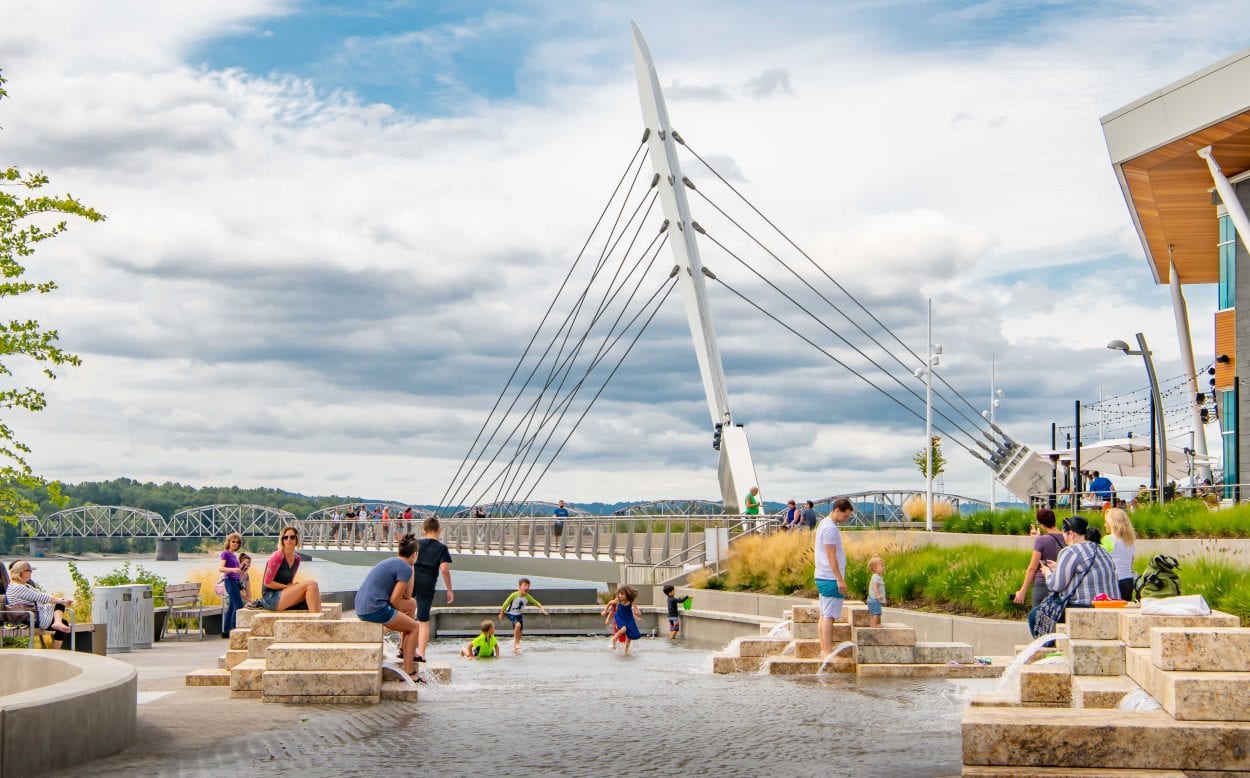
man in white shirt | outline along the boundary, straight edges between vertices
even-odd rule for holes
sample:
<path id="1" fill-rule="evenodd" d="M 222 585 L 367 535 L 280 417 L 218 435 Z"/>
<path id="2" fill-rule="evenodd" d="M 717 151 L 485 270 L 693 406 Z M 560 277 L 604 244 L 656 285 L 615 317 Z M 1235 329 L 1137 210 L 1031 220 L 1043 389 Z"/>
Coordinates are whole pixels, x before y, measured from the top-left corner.
<path id="1" fill-rule="evenodd" d="M 846 567 L 846 557 L 844 544 L 838 525 L 846 522 L 853 514 L 853 506 L 847 498 L 838 498 L 833 504 L 830 514 L 821 520 L 816 529 L 814 545 L 815 571 L 815 582 L 820 595 L 819 637 L 821 645 L 821 657 L 827 657 L 833 650 L 832 637 L 834 621 L 841 617 L 846 591 L 845 575 Z"/>

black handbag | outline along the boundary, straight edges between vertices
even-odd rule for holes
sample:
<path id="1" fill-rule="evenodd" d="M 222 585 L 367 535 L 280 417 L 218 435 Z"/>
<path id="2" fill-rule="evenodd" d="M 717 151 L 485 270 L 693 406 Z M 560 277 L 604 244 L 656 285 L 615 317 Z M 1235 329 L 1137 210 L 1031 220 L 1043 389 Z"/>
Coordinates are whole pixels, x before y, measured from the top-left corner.
<path id="1" fill-rule="evenodd" d="M 1070 593 L 1066 595 L 1052 592 L 1040 603 L 1034 608 L 1033 628 L 1031 632 L 1033 639 L 1049 634 L 1053 634 L 1057 625 L 1063 621 L 1065 612 L 1069 604 L 1079 587 L 1079 583 L 1091 571 L 1093 564 L 1092 557 L 1088 563 L 1088 567 L 1070 587 Z"/>

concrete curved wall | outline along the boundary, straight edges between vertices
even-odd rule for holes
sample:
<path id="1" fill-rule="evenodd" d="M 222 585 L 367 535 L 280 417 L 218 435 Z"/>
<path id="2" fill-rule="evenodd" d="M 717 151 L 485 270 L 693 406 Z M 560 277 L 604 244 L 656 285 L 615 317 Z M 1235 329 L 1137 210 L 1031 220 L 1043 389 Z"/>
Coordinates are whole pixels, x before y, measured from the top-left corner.
<path id="1" fill-rule="evenodd" d="M 135 742 L 137 727 L 137 672 L 133 667 L 120 661 L 85 653 L 54 651 L 5 650 L 0 653 L 0 705 L 0 775 L 31 774 L 78 764 L 120 752 Z"/>

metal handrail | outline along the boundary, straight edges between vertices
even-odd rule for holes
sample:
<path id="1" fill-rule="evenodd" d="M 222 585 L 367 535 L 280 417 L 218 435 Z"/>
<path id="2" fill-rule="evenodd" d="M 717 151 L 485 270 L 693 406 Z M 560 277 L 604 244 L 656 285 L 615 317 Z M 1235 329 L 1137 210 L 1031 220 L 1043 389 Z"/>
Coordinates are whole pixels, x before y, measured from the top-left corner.
<path id="1" fill-rule="evenodd" d="M 1167 501 L 1180 498 L 1213 498 L 1212 503 L 1220 504 L 1227 500 L 1236 503 L 1250 502 L 1250 484 L 1232 484 L 1216 483 L 1211 485 L 1185 486 L 1169 486 L 1152 489 L 1146 486 L 1127 489 L 1112 488 L 1111 496 L 1131 506 L 1139 505 L 1158 501 L 1161 491 L 1165 494 Z M 1072 495 L 1069 491 L 1036 493 L 1030 497 L 1031 508 L 1049 507 L 1066 508 L 1072 507 Z M 1076 506 L 1076 510 L 1102 510 L 1105 500 L 1087 489 L 1081 492 Z"/>

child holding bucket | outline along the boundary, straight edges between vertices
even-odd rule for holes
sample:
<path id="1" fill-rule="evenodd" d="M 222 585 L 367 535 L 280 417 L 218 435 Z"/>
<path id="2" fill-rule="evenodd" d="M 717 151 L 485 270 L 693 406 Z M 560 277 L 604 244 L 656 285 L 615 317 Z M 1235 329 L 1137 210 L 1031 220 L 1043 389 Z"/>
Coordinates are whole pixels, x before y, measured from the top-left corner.
<path id="1" fill-rule="evenodd" d="M 669 629 L 669 640 L 675 640 L 680 630 L 680 620 L 678 612 L 678 606 L 681 605 L 689 609 L 689 603 L 692 598 L 688 595 L 678 598 L 674 596 L 675 587 L 671 584 L 663 587 L 663 592 L 667 598 L 667 605 Z"/>

